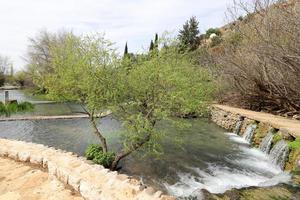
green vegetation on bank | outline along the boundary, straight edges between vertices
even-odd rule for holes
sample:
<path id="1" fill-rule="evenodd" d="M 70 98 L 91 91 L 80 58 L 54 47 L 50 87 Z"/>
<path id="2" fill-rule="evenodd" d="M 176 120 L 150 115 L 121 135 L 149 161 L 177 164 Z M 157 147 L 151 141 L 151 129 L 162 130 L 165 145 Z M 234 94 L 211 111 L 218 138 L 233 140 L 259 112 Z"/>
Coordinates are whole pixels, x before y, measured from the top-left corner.
<path id="1" fill-rule="evenodd" d="M 29 102 L 24 102 L 20 103 L 16 102 L 13 102 L 5 104 L 1 102 L 0 103 L 0 115 L 10 116 L 12 114 L 26 112 L 32 111 L 34 109 L 34 105 Z"/>

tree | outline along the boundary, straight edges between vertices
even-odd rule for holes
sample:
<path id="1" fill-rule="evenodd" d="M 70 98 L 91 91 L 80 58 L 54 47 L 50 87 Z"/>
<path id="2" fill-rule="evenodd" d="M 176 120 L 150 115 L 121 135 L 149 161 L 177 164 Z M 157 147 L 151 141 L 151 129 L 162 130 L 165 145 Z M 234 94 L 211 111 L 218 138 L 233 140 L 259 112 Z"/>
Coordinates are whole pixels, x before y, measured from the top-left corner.
<path id="1" fill-rule="evenodd" d="M 8 73 L 8 71 L 12 65 L 8 57 L 2 56 L 0 54 L 0 86 L 3 86 L 5 82 L 7 73 Z"/>
<path id="2" fill-rule="evenodd" d="M 124 57 L 128 55 L 128 46 L 126 41 L 124 52 Z"/>
<path id="3" fill-rule="evenodd" d="M 117 169 L 119 161 L 136 151 L 157 152 L 159 149 L 159 140 L 162 139 L 164 134 L 157 128 L 157 124 L 163 121 L 176 121 L 173 116 L 193 112 L 202 113 L 207 107 L 213 93 L 214 87 L 213 81 L 207 71 L 194 65 L 189 55 L 183 53 L 179 53 L 178 48 L 173 44 L 168 44 L 169 48 L 162 49 L 156 54 L 152 54 L 148 57 L 138 59 L 133 65 L 130 71 L 122 76 L 118 82 L 118 96 L 114 113 L 123 123 L 126 130 L 123 136 L 123 149 L 117 153 L 110 169 Z"/>
<path id="4" fill-rule="evenodd" d="M 158 39 L 158 34 L 156 32 L 155 36 L 154 45 L 157 50 L 159 42 Z"/>
<path id="5" fill-rule="evenodd" d="M 50 52 L 50 48 L 52 44 L 56 44 L 63 43 L 68 35 L 73 33 L 64 31 L 57 33 L 51 33 L 45 30 L 38 33 L 36 37 L 32 38 L 29 38 L 29 45 L 27 49 L 26 61 L 27 63 L 27 70 L 30 74 L 36 87 L 38 88 L 39 92 L 46 93 L 44 83 L 45 83 L 44 78 L 48 74 L 53 72 L 52 62 L 52 58 Z"/>
<path id="6" fill-rule="evenodd" d="M 153 40 L 151 40 L 149 49 L 150 53 L 154 48 L 154 45 Z"/>
<path id="7" fill-rule="evenodd" d="M 98 35 L 92 35 L 81 37 L 74 36 L 73 34 L 67 34 L 64 42 L 52 44 L 50 49 L 51 61 L 53 72 L 46 75 L 44 79 L 44 84 L 51 98 L 59 101 L 71 101 L 76 102 L 81 105 L 85 112 L 85 113 L 89 115 L 89 121 L 94 133 L 99 138 L 104 153 L 108 153 L 108 148 L 106 139 L 97 127 L 95 115 L 108 108 L 113 101 L 114 95 L 112 88 L 116 79 L 114 71 L 118 68 L 115 67 L 117 57 L 111 42 Z"/>
<path id="8" fill-rule="evenodd" d="M 179 52 L 173 44 L 168 48 L 146 56 L 138 56 L 135 61 L 127 60 L 132 62 L 130 68 L 124 63 L 124 59 L 119 58 L 112 47 L 112 43 L 97 35 L 93 36 L 77 37 L 69 34 L 64 43 L 53 44 L 50 49 L 53 71 L 45 77 L 45 86 L 49 92 L 49 96 L 57 100 L 66 101 L 73 101 L 80 104 L 89 116 L 89 120 L 94 132 L 99 139 L 101 146 L 93 145 L 87 149 L 87 157 L 97 163 L 116 170 L 120 161 L 132 153 L 139 150 L 147 150 L 151 152 L 157 152 L 159 139 L 164 135 L 157 128 L 157 123 L 166 120 L 174 121 L 174 115 L 178 116 L 178 113 L 201 112 L 206 109 L 213 91 L 213 83 L 208 73 L 201 68 L 195 66 L 188 55 Z M 95 115 L 104 109 L 112 110 L 116 118 L 123 124 L 124 130 L 122 139 L 123 147 L 119 152 L 111 152 L 105 137 L 97 127 Z"/>
<path id="9" fill-rule="evenodd" d="M 183 26 L 182 30 L 179 31 L 179 33 L 178 38 L 180 42 L 181 50 L 188 50 L 192 51 L 198 48 L 199 44 L 199 34 L 200 32 L 198 26 L 199 26 L 199 22 L 197 21 L 196 17 L 192 16 L 188 21 L 187 20 Z"/>

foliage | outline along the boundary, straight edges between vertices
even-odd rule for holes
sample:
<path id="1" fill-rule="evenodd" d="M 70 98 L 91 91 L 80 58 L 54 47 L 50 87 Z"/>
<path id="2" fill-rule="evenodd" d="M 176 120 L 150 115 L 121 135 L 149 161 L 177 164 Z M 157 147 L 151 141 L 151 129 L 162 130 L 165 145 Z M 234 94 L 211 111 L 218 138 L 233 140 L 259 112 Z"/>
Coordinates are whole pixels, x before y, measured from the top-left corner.
<path id="1" fill-rule="evenodd" d="M 215 56 L 218 65 L 222 67 L 220 79 L 229 85 L 228 92 L 220 101 L 242 107 L 258 111 L 270 112 L 276 114 L 284 114 L 288 116 L 292 116 L 300 112 L 300 74 L 300 63 L 299 54 L 300 38 L 298 33 L 300 32 L 300 8 L 292 4 L 282 5 L 282 1 L 255 0 L 253 4 L 243 0 L 235 5 L 233 10 L 242 13 L 248 13 L 247 22 L 243 23 L 237 23 L 232 28 L 233 34 L 229 42 L 224 42 L 222 52 Z"/>
<path id="2" fill-rule="evenodd" d="M 289 148 L 293 150 L 300 149 L 300 139 L 299 138 L 295 140 L 296 141 L 290 142 L 288 144 Z"/>
<path id="3" fill-rule="evenodd" d="M 127 56 L 128 54 L 128 45 L 126 41 L 124 52 L 124 56 Z"/>
<path id="4" fill-rule="evenodd" d="M 220 29 L 216 28 L 211 28 L 207 30 L 206 33 L 206 38 L 208 38 L 212 35 L 210 34 L 214 34 L 212 33 L 216 34 L 217 36 L 221 36 L 221 32 Z"/>
<path id="5" fill-rule="evenodd" d="M 43 86 L 47 89 L 49 98 L 59 101 L 72 101 L 81 105 L 85 111 L 90 116 L 89 120 L 96 136 L 100 139 L 104 153 L 107 152 L 107 147 L 106 140 L 97 127 L 95 122 L 94 115 L 104 109 L 107 109 L 112 104 L 115 94 L 113 88 L 114 82 L 117 81 L 116 72 L 119 61 L 111 42 L 107 40 L 101 35 L 98 34 L 79 37 L 70 34 L 65 37 L 64 43 L 55 43 L 50 46 L 51 63 L 52 71 L 51 73 L 46 73 L 43 77 Z"/>
<path id="6" fill-rule="evenodd" d="M 24 102 L 20 103 L 14 102 L 6 104 L 3 104 L 1 101 L 0 104 L 0 115 L 4 115 L 9 116 L 12 114 L 21 112 L 25 112 L 32 111 L 34 109 L 34 105 L 29 102 Z"/>
<path id="7" fill-rule="evenodd" d="M 95 157 L 99 152 L 103 152 L 103 150 L 101 146 L 97 144 L 90 144 L 85 151 L 85 157 L 89 160 L 93 160 Z"/>
<path id="8" fill-rule="evenodd" d="M 210 46 L 213 47 L 220 45 L 222 41 L 222 38 L 220 36 L 216 36 L 211 38 L 211 42 Z"/>
<path id="9" fill-rule="evenodd" d="M 18 71 L 14 76 L 14 80 L 18 85 L 22 87 L 25 86 L 27 76 L 26 78 L 26 72 L 24 71 Z"/>
<path id="10" fill-rule="evenodd" d="M 8 72 L 9 69 L 12 68 L 12 65 L 9 58 L 5 56 L 0 55 L 0 87 L 4 85 L 5 82 L 7 77 L 6 76 Z"/>
<path id="11" fill-rule="evenodd" d="M 99 164 L 105 167 L 105 168 L 109 168 L 111 165 L 115 157 L 115 153 L 111 152 L 104 153 L 102 148 L 100 145 L 94 144 L 92 144 L 88 146 L 85 152 L 85 155 L 88 160 L 92 160 L 94 163 Z"/>
<path id="12" fill-rule="evenodd" d="M 126 70 L 122 73 L 117 86 L 118 96 L 114 113 L 120 118 L 127 130 L 124 134 L 123 149 L 116 157 L 116 163 L 121 158 L 141 148 L 146 151 L 155 152 L 159 153 L 160 148 L 158 141 L 165 135 L 155 128 L 156 123 L 163 120 L 174 121 L 174 116 L 184 115 L 192 112 L 201 113 L 206 109 L 214 91 L 214 83 L 208 72 L 204 69 L 197 66 L 190 56 L 184 53 L 180 53 L 176 45 L 176 41 L 167 44 L 168 48 L 163 48 L 158 51 L 151 53 L 146 57 L 141 57 L 134 63 L 132 63 L 130 70 Z"/>
<path id="13" fill-rule="evenodd" d="M 275 135 L 274 133 L 273 140 L 273 144 L 275 144 L 279 141 L 283 139 L 282 135 L 280 133 L 276 133 Z"/>
<path id="14" fill-rule="evenodd" d="M 33 38 L 29 38 L 29 45 L 28 45 L 26 58 L 27 64 L 27 72 L 31 75 L 32 81 L 35 85 L 40 93 L 46 93 L 45 85 L 45 77 L 49 74 L 53 72 L 52 60 L 52 56 L 50 50 L 51 46 L 61 44 L 63 44 L 69 35 L 73 35 L 72 32 L 62 31 L 58 33 L 51 33 L 45 30 L 40 32 Z"/>
<path id="15" fill-rule="evenodd" d="M 196 17 L 192 16 L 188 21 L 187 20 L 183 26 L 182 30 L 179 31 L 178 40 L 179 38 L 181 50 L 188 50 L 192 51 L 197 49 L 198 48 L 200 39 L 199 38 L 199 34 L 200 32 L 198 26 L 199 26 L 199 22 L 197 21 Z"/>
<path id="16" fill-rule="evenodd" d="M 103 153 L 105 152 L 99 152 L 98 155 L 97 153 L 93 159 L 93 162 L 97 164 L 99 164 L 105 167 L 106 168 L 110 168 L 115 158 L 115 153 L 113 152 L 109 152 Z"/>

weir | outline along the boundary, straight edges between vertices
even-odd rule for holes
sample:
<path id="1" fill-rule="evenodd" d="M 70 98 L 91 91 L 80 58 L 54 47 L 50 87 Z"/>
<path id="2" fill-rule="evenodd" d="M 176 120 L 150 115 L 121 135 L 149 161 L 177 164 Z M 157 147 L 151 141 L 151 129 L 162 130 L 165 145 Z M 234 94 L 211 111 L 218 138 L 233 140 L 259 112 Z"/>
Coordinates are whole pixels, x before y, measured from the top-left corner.
<path id="1" fill-rule="evenodd" d="M 259 149 L 263 152 L 267 154 L 269 154 L 271 147 L 273 138 L 273 134 L 270 130 L 269 132 L 263 139 L 259 147 Z"/>
<path id="2" fill-rule="evenodd" d="M 287 144 L 284 140 L 280 140 L 280 141 L 276 143 L 274 147 L 271 149 L 270 153 L 270 157 L 272 161 L 272 163 L 277 165 L 282 169 L 284 169 L 285 163 L 288 157 L 289 153 L 289 148 Z"/>
<path id="3" fill-rule="evenodd" d="M 252 124 L 248 125 L 243 136 L 243 137 L 246 141 L 250 143 L 252 142 L 252 137 L 253 139 L 254 132 L 257 126 L 256 124 Z"/>
<path id="4" fill-rule="evenodd" d="M 241 128 L 243 123 L 243 118 L 239 118 L 241 119 L 237 122 L 234 133 L 237 135 L 241 134 L 240 133 Z"/>

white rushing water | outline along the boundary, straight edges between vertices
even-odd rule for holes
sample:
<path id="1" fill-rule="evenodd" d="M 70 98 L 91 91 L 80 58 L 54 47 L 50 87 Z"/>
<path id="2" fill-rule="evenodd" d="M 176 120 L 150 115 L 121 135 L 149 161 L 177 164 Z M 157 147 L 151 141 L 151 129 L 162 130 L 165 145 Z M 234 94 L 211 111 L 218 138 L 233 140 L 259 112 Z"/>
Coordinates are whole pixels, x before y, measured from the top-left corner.
<path id="1" fill-rule="evenodd" d="M 227 162 L 231 164 L 231 166 L 227 164 L 222 165 L 222 164 L 207 163 L 208 167 L 205 169 L 195 168 L 191 167 L 195 173 L 177 173 L 181 180 L 172 185 L 166 184 L 165 185 L 169 193 L 176 196 L 185 197 L 192 195 L 201 199 L 201 189 L 205 189 L 212 193 L 222 193 L 233 188 L 239 189 L 244 187 L 255 186 L 259 186 L 263 187 L 275 185 L 279 183 L 287 183 L 291 178 L 290 174 L 281 170 L 280 166 L 276 165 L 269 156 L 258 149 L 250 148 L 248 144 L 248 141 L 243 138 L 232 133 L 227 133 L 230 139 L 231 140 L 237 143 L 241 154 L 226 158 Z"/>
<path id="2" fill-rule="evenodd" d="M 255 130 L 257 126 L 256 124 L 251 124 L 249 125 L 248 125 L 244 133 L 243 138 L 249 143 L 253 142 L 252 141 L 253 135 Z"/>
<path id="3" fill-rule="evenodd" d="M 273 137 L 273 133 L 270 131 L 262 141 L 259 148 L 260 148 L 261 151 L 267 154 L 269 153 L 271 148 Z"/>

